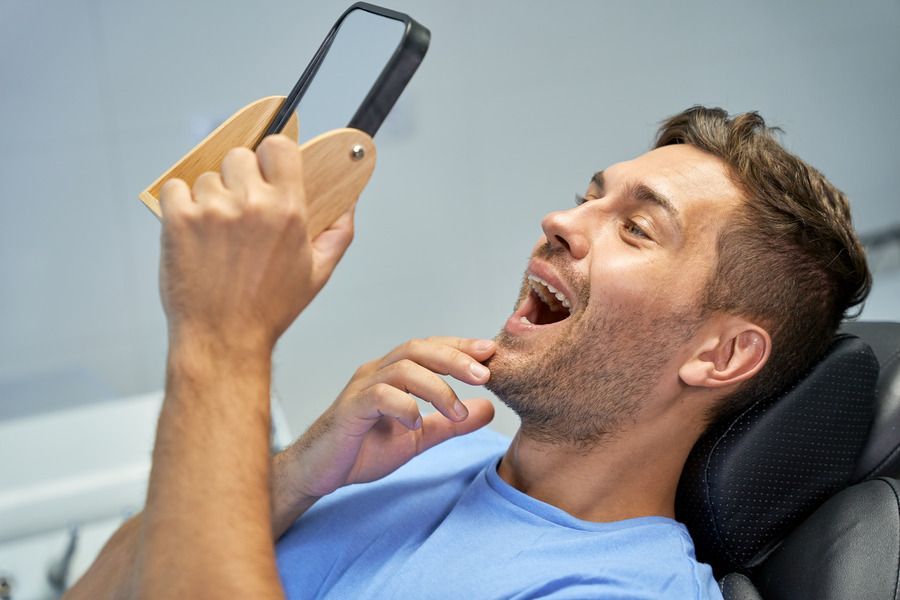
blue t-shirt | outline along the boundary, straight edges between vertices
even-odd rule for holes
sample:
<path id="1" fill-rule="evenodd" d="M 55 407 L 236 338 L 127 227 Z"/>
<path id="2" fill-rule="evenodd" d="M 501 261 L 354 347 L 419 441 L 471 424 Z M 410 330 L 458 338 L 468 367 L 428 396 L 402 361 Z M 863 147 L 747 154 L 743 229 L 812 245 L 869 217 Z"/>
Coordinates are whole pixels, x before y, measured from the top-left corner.
<path id="1" fill-rule="evenodd" d="M 705 599 L 722 597 L 709 567 L 696 561 L 692 542 L 684 525 L 665 517 L 642 517 L 610 523 L 587 522 L 518 491 L 499 477 L 496 467 L 510 440 L 487 429 L 442 444 L 417 457 L 381 481 L 344 488 L 318 501 L 282 538 L 276 546 L 279 572 L 288 598 L 395 598 L 399 599 L 436 598 L 475 600 L 494 598 L 617 599 Z"/>

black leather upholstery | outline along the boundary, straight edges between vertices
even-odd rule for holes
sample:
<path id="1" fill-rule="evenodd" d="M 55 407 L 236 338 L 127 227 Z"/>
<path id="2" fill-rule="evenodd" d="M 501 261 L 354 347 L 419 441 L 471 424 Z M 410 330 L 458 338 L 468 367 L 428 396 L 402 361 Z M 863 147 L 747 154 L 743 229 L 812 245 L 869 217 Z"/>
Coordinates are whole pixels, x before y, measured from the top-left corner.
<path id="1" fill-rule="evenodd" d="M 749 578 L 742 574 L 736 573 L 730 573 L 723 578 L 720 582 L 720 586 L 725 600 L 763 600 L 757 589 Z"/>
<path id="2" fill-rule="evenodd" d="M 830 499 L 785 540 L 779 549 L 770 556 L 754 575 L 755 584 L 765 600 L 888 600 L 898 598 L 898 566 L 900 562 L 900 484 L 896 479 L 880 478 L 850 487 Z"/>
<path id="3" fill-rule="evenodd" d="M 871 346 L 880 364 L 875 417 L 868 441 L 859 460 L 853 479 L 857 481 L 878 476 L 900 478 L 900 323 L 882 322 L 851 322 L 845 324 L 843 330 L 857 335 Z"/>
<path id="4" fill-rule="evenodd" d="M 720 581 L 725 600 L 785 600 L 847 600 L 900 600 L 900 481 L 891 477 L 881 477 L 851 486 L 829 499 L 788 535 L 761 563 L 746 571 L 752 579 L 732 572 Z M 852 477 L 858 478 L 887 473 L 893 475 L 900 474 L 900 352 L 900 323 L 859 322 L 846 324 L 843 330 L 857 335 L 871 346 L 881 365 L 877 386 L 874 421 Z"/>
<path id="5" fill-rule="evenodd" d="M 717 575 L 748 570 L 760 564 L 785 536 L 826 499 L 847 485 L 867 437 L 874 411 L 873 404 L 878 367 L 875 357 L 868 345 L 854 336 L 842 335 L 837 337 L 826 357 L 792 388 L 777 398 L 761 399 L 735 418 L 715 425 L 699 440 L 685 466 L 676 501 L 676 516 L 688 526 L 694 539 L 699 559 L 712 565 Z"/>

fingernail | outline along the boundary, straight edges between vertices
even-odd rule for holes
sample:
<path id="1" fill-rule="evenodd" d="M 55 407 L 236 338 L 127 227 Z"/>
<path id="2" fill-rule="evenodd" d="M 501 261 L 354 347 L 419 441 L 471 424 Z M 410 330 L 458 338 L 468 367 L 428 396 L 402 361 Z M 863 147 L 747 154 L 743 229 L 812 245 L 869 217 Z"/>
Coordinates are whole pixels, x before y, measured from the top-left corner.
<path id="1" fill-rule="evenodd" d="M 473 361 L 470 365 L 470 371 L 477 379 L 482 379 L 488 376 L 490 372 L 488 368 L 481 364 Z"/>
<path id="2" fill-rule="evenodd" d="M 468 415 L 468 411 L 464 404 L 461 401 L 457 400 L 454 405 L 453 410 L 459 419 L 465 419 Z"/>
<path id="3" fill-rule="evenodd" d="M 480 340 L 474 344 L 474 350 L 481 352 L 491 350 L 495 343 L 491 340 Z"/>

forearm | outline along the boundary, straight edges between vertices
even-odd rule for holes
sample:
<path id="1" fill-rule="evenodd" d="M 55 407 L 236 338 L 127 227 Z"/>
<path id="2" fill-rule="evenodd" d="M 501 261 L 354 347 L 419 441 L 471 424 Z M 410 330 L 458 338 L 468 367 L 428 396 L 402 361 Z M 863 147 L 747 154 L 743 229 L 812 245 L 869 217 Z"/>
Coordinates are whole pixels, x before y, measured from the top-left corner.
<path id="1" fill-rule="evenodd" d="M 170 349 L 165 400 L 159 421 L 145 513 L 142 520 L 137 558 L 137 586 L 142 597 L 196 597 L 212 594 L 224 597 L 278 597 L 281 593 L 275 564 L 271 525 L 269 481 L 270 458 L 268 454 L 270 354 L 263 352 L 226 353 L 211 346 L 177 346 Z"/>
<path id="2" fill-rule="evenodd" d="M 101 597 L 113 600 L 125 600 L 132 597 L 137 564 L 138 548 L 142 526 L 143 514 L 138 513 L 126 521 L 109 539 L 92 565 L 72 588 L 65 593 L 64 600 L 93 600 Z M 290 448 L 273 458 L 271 467 L 272 513 L 272 538 L 276 540 L 318 499 L 298 493 L 293 484 L 291 475 L 297 469 L 292 462 L 297 459 Z"/>
<path id="3" fill-rule="evenodd" d="M 317 501 L 318 497 L 304 495 L 293 482 L 297 469 L 296 445 L 288 448 L 273 458 L 272 465 L 272 536 L 277 541 L 297 519 Z"/>

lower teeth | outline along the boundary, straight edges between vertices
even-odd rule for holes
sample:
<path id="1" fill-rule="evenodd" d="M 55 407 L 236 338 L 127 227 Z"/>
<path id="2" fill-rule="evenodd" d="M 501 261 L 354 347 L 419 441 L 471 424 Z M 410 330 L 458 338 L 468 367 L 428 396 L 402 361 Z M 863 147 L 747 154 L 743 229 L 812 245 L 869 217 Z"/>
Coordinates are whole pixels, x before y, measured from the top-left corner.
<path id="1" fill-rule="evenodd" d="M 520 322 L 524 324 L 533 324 L 524 316 L 523 315 L 520 319 Z"/>

